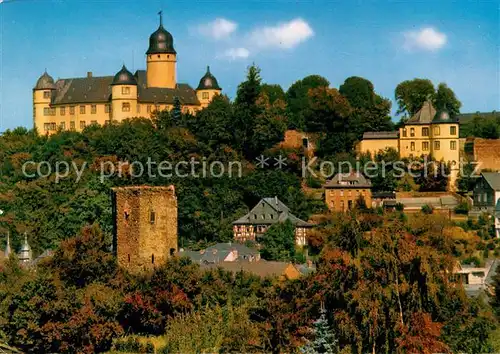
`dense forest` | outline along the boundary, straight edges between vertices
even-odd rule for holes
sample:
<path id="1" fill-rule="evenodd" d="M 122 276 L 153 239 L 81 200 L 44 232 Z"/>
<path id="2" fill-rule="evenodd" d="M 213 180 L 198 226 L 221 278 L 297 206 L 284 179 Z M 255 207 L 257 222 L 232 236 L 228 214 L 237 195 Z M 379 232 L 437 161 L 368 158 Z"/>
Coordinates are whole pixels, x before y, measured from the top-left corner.
<path id="1" fill-rule="evenodd" d="M 154 349 L 165 352 L 327 352 L 338 353 L 483 352 L 499 350 L 497 323 L 500 312 L 500 285 L 496 297 L 469 299 L 452 272 L 458 259 L 475 261 L 478 250 L 497 255 L 499 244 L 491 238 L 491 220 L 456 224 L 430 210 L 409 217 L 398 210 L 388 213 L 359 206 L 350 214 L 338 215 L 327 213 L 324 201 L 313 193 L 325 180 L 301 175 L 302 149 L 286 149 L 279 146 L 287 129 L 298 129 L 318 135 L 317 156 L 324 161 L 357 161 L 352 147 L 364 132 L 396 129 L 390 118 L 391 101 L 377 94 L 370 80 L 351 76 L 337 90 L 322 76 L 312 75 L 294 83 L 286 92 L 279 85 L 263 84 L 258 67 L 251 66 L 233 101 L 222 95 L 195 116 L 183 112 L 179 100 L 172 111 L 159 113 L 152 120 L 139 117 L 103 126 L 89 126 L 82 132 L 60 132 L 49 137 L 21 128 L 5 132 L 0 138 L 0 227 L 2 245 L 9 231 L 13 248 L 18 249 L 25 231 L 36 255 L 47 249 L 55 250 L 54 256 L 41 262 L 35 270 L 20 267 L 14 254 L 0 265 L 0 340 L 29 352 L 96 352 L 109 351 L 150 352 Z M 218 269 L 205 272 L 187 259 L 175 259 L 150 274 L 134 276 L 118 268 L 111 252 L 111 206 L 109 194 L 110 187 L 136 184 L 175 185 L 179 203 L 179 246 L 200 247 L 232 238 L 231 223 L 264 197 L 277 196 L 299 217 L 317 224 L 310 238 L 309 255 L 316 261 L 317 271 L 292 282 L 259 278 L 245 273 L 231 274 Z M 102 178 L 101 166 L 116 166 L 129 160 L 145 164 L 149 161 L 241 161 L 242 177 L 164 177 L 148 174 L 137 176 L 127 168 L 123 174 Z M 395 95 L 401 117 L 407 118 L 429 97 L 439 106 L 445 106 L 453 115 L 459 112 L 460 102 L 444 83 L 435 88 L 429 80 L 415 79 L 398 84 Z M 390 169 L 387 176 L 373 179 L 374 190 L 446 190 L 446 180 L 441 177 L 395 177 Z M 270 228 L 263 254 L 269 259 L 298 260 L 302 257 L 288 241 L 289 224 Z M 288 157 L 284 168 L 258 168 L 256 158 L 262 155 Z M 377 156 L 361 156 L 361 160 L 397 161 L 397 152 L 389 150 Z M 63 179 L 45 171 L 58 167 L 63 161 L 72 167 Z M 39 177 L 35 164 L 25 165 L 26 161 L 45 162 Z"/>

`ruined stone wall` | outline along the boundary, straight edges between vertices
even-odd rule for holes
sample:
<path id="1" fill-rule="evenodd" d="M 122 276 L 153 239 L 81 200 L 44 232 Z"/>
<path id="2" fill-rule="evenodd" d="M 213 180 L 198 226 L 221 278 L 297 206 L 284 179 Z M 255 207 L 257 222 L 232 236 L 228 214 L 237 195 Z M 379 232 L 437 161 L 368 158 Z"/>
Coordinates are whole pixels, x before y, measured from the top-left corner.
<path id="1" fill-rule="evenodd" d="M 133 187 L 114 188 L 112 193 L 115 222 L 114 234 L 116 247 L 115 251 L 118 263 L 122 267 L 126 268 L 133 272 L 145 271 L 164 264 L 167 259 L 177 252 L 178 231 L 177 214 L 177 202 L 174 187 L 157 187 L 139 186 Z"/>

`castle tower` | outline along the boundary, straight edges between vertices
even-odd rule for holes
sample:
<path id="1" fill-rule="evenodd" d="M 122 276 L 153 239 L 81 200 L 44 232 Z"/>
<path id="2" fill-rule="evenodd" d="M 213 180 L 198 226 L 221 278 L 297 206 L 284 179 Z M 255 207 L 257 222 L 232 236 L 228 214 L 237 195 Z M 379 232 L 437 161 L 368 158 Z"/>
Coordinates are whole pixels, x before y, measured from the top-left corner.
<path id="1" fill-rule="evenodd" d="M 173 38 L 171 34 L 164 29 L 162 21 L 162 13 L 160 10 L 160 27 L 150 36 L 149 43 L 149 47 L 146 53 L 147 59 L 147 87 L 172 88 L 176 88 L 176 52 L 173 45 Z"/>
<path id="2" fill-rule="evenodd" d="M 51 118 L 54 113 L 50 106 L 51 101 L 53 94 L 55 91 L 55 84 L 53 78 L 45 71 L 38 80 L 33 90 L 33 119 L 34 127 L 38 128 L 39 133 L 43 133 L 51 128 L 57 128 L 55 127 L 48 127 L 47 124 L 51 124 L 52 119 Z"/>
<path id="3" fill-rule="evenodd" d="M 111 85 L 112 89 L 112 120 L 117 121 L 121 121 L 127 118 L 133 117 L 137 115 L 137 81 L 133 74 L 123 65 L 122 69 L 115 75 Z"/>
<path id="4" fill-rule="evenodd" d="M 28 243 L 27 235 L 25 232 L 24 237 L 24 242 L 19 252 L 18 258 L 21 263 L 27 263 L 31 262 L 32 258 L 32 251 L 30 246 Z"/>
<path id="5" fill-rule="evenodd" d="M 196 92 L 198 99 L 201 104 L 202 108 L 206 107 L 211 101 L 215 95 L 219 95 L 222 90 L 219 85 L 216 78 L 211 74 L 209 65 L 207 67 L 207 71 L 203 77 L 201 78 L 198 86 Z"/>
<path id="6" fill-rule="evenodd" d="M 119 266 L 126 268 L 133 272 L 138 272 L 154 268 L 165 263 L 167 259 L 177 253 L 178 242 L 177 225 L 177 201 L 174 186 L 166 187 L 133 186 L 129 187 L 112 188 L 112 193 L 114 228 L 114 243 L 113 248 L 115 252 Z"/>

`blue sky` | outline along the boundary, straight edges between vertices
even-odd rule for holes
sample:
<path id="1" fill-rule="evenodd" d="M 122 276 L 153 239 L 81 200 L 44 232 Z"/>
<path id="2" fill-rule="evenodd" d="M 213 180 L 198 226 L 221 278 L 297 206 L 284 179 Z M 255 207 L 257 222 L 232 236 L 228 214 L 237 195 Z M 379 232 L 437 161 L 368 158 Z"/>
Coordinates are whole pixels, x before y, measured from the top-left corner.
<path id="1" fill-rule="evenodd" d="M 394 100 L 394 90 L 399 82 L 417 77 L 432 79 L 433 83 L 446 82 L 463 102 L 462 112 L 500 110 L 499 48 L 500 42 L 499 2 L 486 0 L 453 2 L 443 1 L 254 1 L 126 1 L 0 0 L 0 105 L 0 131 L 20 126 L 32 127 L 32 87 L 45 68 L 54 78 L 83 77 L 90 70 L 95 76 L 115 74 L 124 62 L 129 69 L 144 69 L 149 35 L 158 27 L 158 10 L 163 9 L 165 27 L 173 34 L 178 55 L 177 79 L 196 87 L 208 64 L 227 95 L 234 97 L 237 86 L 244 78 L 246 67 L 254 62 L 261 68 L 264 82 L 281 84 L 285 90 L 295 81 L 309 74 L 321 74 L 336 88 L 349 76 L 361 76 L 371 80 L 379 94 Z"/>

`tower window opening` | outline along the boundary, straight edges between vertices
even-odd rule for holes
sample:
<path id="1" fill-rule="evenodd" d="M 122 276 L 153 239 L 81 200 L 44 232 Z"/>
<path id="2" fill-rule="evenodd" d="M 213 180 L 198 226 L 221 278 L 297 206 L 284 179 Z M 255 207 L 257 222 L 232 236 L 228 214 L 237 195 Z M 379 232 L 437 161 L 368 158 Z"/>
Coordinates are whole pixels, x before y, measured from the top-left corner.
<path id="1" fill-rule="evenodd" d="M 202 95 L 202 99 L 209 99 L 209 93 L 207 92 L 203 92 Z"/>
<path id="2" fill-rule="evenodd" d="M 151 224 L 155 224 L 156 218 L 156 216 L 155 211 L 151 211 L 150 214 L 150 222 Z"/>
<path id="3" fill-rule="evenodd" d="M 174 248 L 170 248 L 170 256 L 173 256 L 175 253 L 175 249 Z"/>
<path id="4" fill-rule="evenodd" d="M 125 221 L 128 221 L 129 219 L 129 212 L 127 211 L 124 212 L 124 217 Z"/>
<path id="5" fill-rule="evenodd" d="M 130 104 L 131 103 L 126 102 L 122 103 L 122 112 L 130 112 Z"/>
<path id="6" fill-rule="evenodd" d="M 50 91 L 44 91 L 43 94 L 43 96 L 45 99 L 50 98 Z"/>
<path id="7" fill-rule="evenodd" d="M 155 262 L 155 257 L 153 253 L 151 257 L 152 264 L 156 263 Z"/>
<path id="8" fill-rule="evenodd" d="M 161 57 L 158 53 L 157 57 L 160 58 Z"/>
<path id="9" fill-rule="evenodd" d="M 130 254 L 128 254 L 128 263 L 130 263 L 131 259 Z"/>

